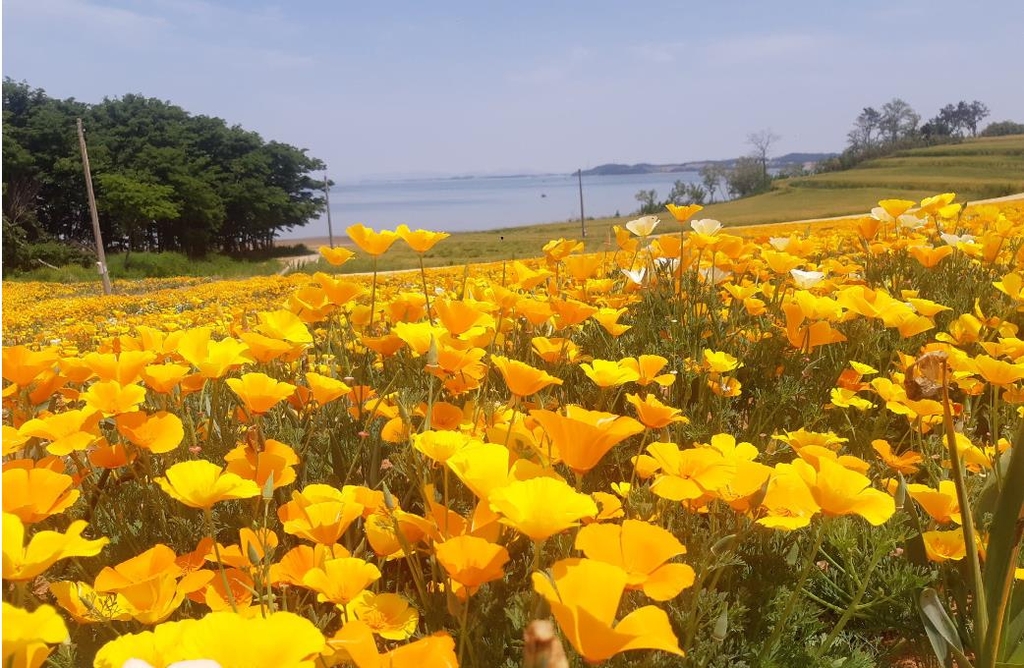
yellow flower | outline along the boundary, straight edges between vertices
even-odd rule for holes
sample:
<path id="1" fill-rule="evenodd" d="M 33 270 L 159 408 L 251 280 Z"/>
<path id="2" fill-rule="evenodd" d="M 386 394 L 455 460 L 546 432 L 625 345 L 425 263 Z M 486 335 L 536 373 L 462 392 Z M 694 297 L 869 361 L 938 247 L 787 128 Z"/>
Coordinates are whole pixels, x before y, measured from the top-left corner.
<path id="1" fill-rule="evenodd" d="M 5 601 L 2 605 L 2 665 L 20 668 L 37 668 L 43 665 L 51 650 L 48 646 L 68 641 L 70 637 L 64 621 L 52 606 L 42 605 L 31 612 L 14 606 Z"/>
<path id="2" fill-rule="evenodd" d="M 325 484 L 312 484 L 307 486 L 300 492 L 293 490 L 291 500 L 278 508 L 278 514 L 285 532 L 313 542 L 329 545 L 336 543 L 351 524 L 362 515 L 364 506 L 356 501 L 354 490 L 347 488 L 340 490 Z"/>
<path id="3" fill-rule="evenodd" d="M 666 613 L 655 606 L 644 606 L 634 611 L 615 624 L 615 618 L 623 592 L 628 581 L 628 574 L 618 566 L 591 559 L 564 559 L 552 565 L 550 577 L 536 572 L 532 574 L 533 588 L 546 599 L 563 633 L 580 655 L 590 664 L 602 662 L 623 651 L 641 649 L 657 649 L 681 656 L 683 655 Z"/>
<path id="4" fill-rule="evenodd" d="M 254 414 L 263 414 L 269 411 L 277 403 L 291 396 L 297 387 L 289 383 L 279 381 L 262 373 L 248 373 L 239 378 L 230 378 L 226 380 L 227 385 L 240 397 L 247 411 Z"/>
<path id="5" fill-rule="evenodd" d="M 639 380 L 639 371 L 624 363 L 625 360 L 615 361 L 595 359 L 592 364 L 584 363 L 580 364 L 581 369 L 597 386 L 602 388 L 619 386 L 625 383 Z"/>
<path id="6" fill-rule="evenodd" d="M 348 248 L 340 247 L 333 248 L 326 246 L 320 246 L 317 251 L 326 259 L 328 263 L 334 266 L 341 266 L 356 254 Z"/>
<path id="7" fill-rule="evenodd" d="M 360 223 L 347 227 L 346 232 L 356 245 L 365 252 L 372 256 L 379 256 L 386 252 L 398 237 L 395 232 L 387 230 L 377 232 Z"/>
<path id="8" fill-rule="evenodd" d="M 701 211 L 704 207 L 698 204 L 692 204 L 684 206 L 678 206 L 670 202 L 665 205 L 676 221 L 680 223 L 684 223 L 689 220 L 692 216 Z"/>
<path id="9" fill-rule="evenodd" d="M 396 230 L 397 236 L 403 239 L 412 249 L 418 253 L 424 253 L 430 250 L 435 244 L 444 239 L 448 238 L 451 234 L 444 232 L 434 232 L 421 229 L 413 231 L 405 224 L 400 224 Z"/>
<path id="10" fill-rule="evenodd" d="M 227 463 L 226 471 L 255 482 L 262 491 L 271 475 L 273 478 L 273 490 L 290 484 L 296 480 L 296 474 L 294 468 L 299 462 L 298 456 L 289 445 L 273 439 L 265 439 L 263 447 L 258 450 L 248 443 L 241 443 L 223 457 Z"/>
<path id="11" fill-rule="evenodd" d="M 322 406 L 345 395 L 351 391 L 351 387 L 339 380 L 326 376 L 312 372 L 307 372 L 305 376 L 308 385 L 317 404 Z"/>
<path id="12" fill-rule="evenodd" d="M 180 337 L 178 351 L 182 358 L 191 363 L 199 372 L 203 378 L 211 379 L 223 377 L 229 370 L 245 363 L 250 363 L 254 360 L 248 352 L 248 345 L 231 337 L 218 341 L 210 341 L 211 329 L 203 327 L 190 330 Z"/>
<path id="13" fill-rule="evenodd" d="M 27 421 L 17 430 L 22 437 L 35 437 L 50 441 L 46 448 L 49 455 L 64 456 L 78 450 L 85 450 L 100 437 L 98 424 L 103 414 L 89 407 L 81 409 L 66 411 L 42 418 L 35 418 Z"/>
<path id="14" fill-rule="evenodd" d="M 661 403 L 652 393 L 642 398 L 634 394 L 626 394 L 626 400 L 635 407 L 639 419 L 647 427 L 653 429 L 660 429 L 677 422 L 688 424 L 689 420 L 681 414 L 680 409 L 674 408 Z"/>
<path id="15" fill-rule="evenodd" d="M 303 585 L 318 593 L 317 600 L 323 602 L 327 601 L 340 605 L 348 604 L 360 594 L 371 584 L 381 577 L 381 571 L 374 565 L 356 557 L 344 557 L 325 560 L 322 566 L 312 568 L 303 575 L 302 580 Z"/>
<path id="16" fill-rule="evenodd" d="M 815 501 L 820 507 L 824 514 L 833 516 L 857 514 L 876 526 L 885 522 L 895 511 L 895 502 L 891 496 L 879 490 L 871 488 L 869 479 L 862 474 L 846 468 L 839 463 L 827 458 L 820 458 L 818 462 L 818 470 L 803 460 L 796 460 L 792 464 L 797 473 L 805 480 Z"/>
<path id="17" fill-rule="evenodd" d="M 453 455 L 463 448 L 473 443 L 480 443 L 480 441 L 460 432 L 452 431 L 441 431 L 429 430 L 413 436 L 413 447 L 434 461 L 443 464 Z"/>
<path id="18" fill-rule="evenodd" d="M 345 606 L 349 619 L 357 619 L 366 624 L 375 633 L 386 640 L 404 640 L 412 636 L 417 627 L 419 619 L 417 610 L 410 605 L 407 599 L 397 594 L 389 593 L 375 594 L 365 591 Z"/>
<path id="19" fill-rule="evenodd" d="M 226 500 L 250 498 L 260 495 L 260 489 L 254 481 L 244 479 L 234 473 L 226 472 L 214 463 L 204 460 L 195 460 L 178 463 L 166 469 L 164 477 L 159 477 L 155 480 L 168 495 L 190 507 L 209 510 L 216 503 Z"/>
<path id="20" fill-rule="evenodd" d="M 24 524 L 17 515 L 3 512 L 2 522 L 3 580 L 24 581 L 31 580 L 44 572 L 55 562 L 65 558 L 97 555 L 109 541 L 105 537 L 94 540 L 85 539 L 81 535 L 87 526 L 85 521 L 77 520 L 72 522 L 65 533 L 47 530 L 36 532 L 26 546 Z"/>
<path id="21" fill-rule="evenodd" d="M 598 510 L 593 498 L 575 491 L 565 482 L 550 477 L 541 477 L 510 483 L 491 492 L 489 501 L 493 510 L 503 515 L 501 521 L 527 536 L 534 541 L 541 541 L 578 524 L 582 518 L 595 516 Z"/>
<path id="22" fill-rule="evenodd" d="M 121 385 L 117 380 L 96 381 L 81 396 L 88 408 L 100 412 L 106 417 L 139 410 L 139 406 L 145 399 L 145 388 L 137 384 Z"/>
<path id="23" fill-rule="evenodd" d="M 720 374 L 729 372 L 738 368 L 743 365 L 734 357 L 723 351 L 713 351 L 706 348 L 703 352 L 705 370 Z"/>

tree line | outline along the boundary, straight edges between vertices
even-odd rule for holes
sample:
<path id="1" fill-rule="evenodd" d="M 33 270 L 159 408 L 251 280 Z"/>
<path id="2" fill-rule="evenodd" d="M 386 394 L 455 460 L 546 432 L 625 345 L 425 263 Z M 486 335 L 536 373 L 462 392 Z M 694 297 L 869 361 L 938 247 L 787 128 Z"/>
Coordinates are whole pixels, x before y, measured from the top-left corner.
<path id="1" fill-rule="evenodd" d="M 168 102 L 131 94 L 93 104 L 50 98 L 43 90 L 6 78 L 3 83 L 3 269 L 29 268 L 37 259 L 60 264 L 79 259 L 92 245 L 92 230 L 75 122 L 80 117 L 85 127 L 102 233 L 107 248 L 122 251 L 177 251 L 197 258 L 212 252 L 235 254 L 270 248 L 277 233 L 307 224 L 324 210 L 323 183 L 312 176 L 325 168 L 324 163 L 298 148 L 275 141 L 266 141 L 258 134 L 218 118 L 192 114 Z"/>

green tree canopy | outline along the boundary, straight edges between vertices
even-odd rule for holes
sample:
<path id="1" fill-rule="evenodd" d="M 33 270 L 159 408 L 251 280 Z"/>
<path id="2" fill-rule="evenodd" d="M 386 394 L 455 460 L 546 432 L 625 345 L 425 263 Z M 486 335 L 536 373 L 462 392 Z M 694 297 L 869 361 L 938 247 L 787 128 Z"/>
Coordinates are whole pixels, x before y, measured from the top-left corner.
<path id="1" fill-rule="evenodd" d="M 130 94 L 91 105 L 48 97 L 44 91 L 6 78 L 3 83 L 3 190 L 4 242 L 27 243 L 58 241 L 74 244 L 90 241 L 92 234 L 77 139 L 76 118 L 84 120 L 102 230 L 107 246 L 128 250 L 181 251 L 197 257 L 212 251 L 238 252 L 269 247 L 279 232 L 301 227 L 319 215 L 325 206 L 320 183 L 310 175 L 323 170 L 325 165 L 302 149 L 274 141 L 266 141 L 258 134 L 209 116 L 194 115 L 168 102 Z"/>

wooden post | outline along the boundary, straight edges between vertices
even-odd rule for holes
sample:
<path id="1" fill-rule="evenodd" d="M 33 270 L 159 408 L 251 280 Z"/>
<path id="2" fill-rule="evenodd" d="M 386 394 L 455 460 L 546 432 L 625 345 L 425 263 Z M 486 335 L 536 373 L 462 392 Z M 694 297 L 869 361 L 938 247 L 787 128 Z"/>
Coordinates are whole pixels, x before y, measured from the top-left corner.
<path id="1" fill-rule="evenodd" d="M 104 294 L 109 295 L 113 292 L 108 272 L 96 205 L 82 120 L 77 118 L 77 130 L 82 158 L 83 168 L 91 217 L 98 260 L 98 268 L 102 282 Z"/>
<path id="2" fill-rule="evenodd" d="M 580 201 L 581 223 L 582 236 L 585 240 L 586 236 L 586 232 L 584 212 L 583 194 L 582 183 L 582 170 L 578 168 L 579 190 Z"/>
<path id="3" fill-rule="evenodd" d="M 326 207 L 330 249 L 334 249 L 333 231 L 332 226 L 330 206 L 329 195 L 329 181 L 325 170 L 324 177 L 324 188 Z"/>

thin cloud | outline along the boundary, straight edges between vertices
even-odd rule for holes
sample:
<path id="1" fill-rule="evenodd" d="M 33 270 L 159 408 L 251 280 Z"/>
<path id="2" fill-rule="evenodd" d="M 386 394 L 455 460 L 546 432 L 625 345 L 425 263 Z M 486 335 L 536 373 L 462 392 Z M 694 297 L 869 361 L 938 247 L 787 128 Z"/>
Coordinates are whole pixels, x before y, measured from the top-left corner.
<path id="1" fill-rule="evenodd" d="M 741 65 L 753 62 L 761 62 L 798 57 L 805 58 L 813 54 L 824 50 L 830 46 L 835 48 L 835 40 L 821 35 L 791 33 L 785 34 L 759 35 L 724 39 L 704 45 L 701 49 L 703 56 L 720 65 Z"/>
<path id="2" fill-rule="evenodd" d="M 582 70 L 583 66 L 591 57 L 590 49 L 580 46 L 574 46 L 566 52 L 520 71 L 514 71 L 508 74 L 507 78 L 510 83 L 520 85 L 549 85 L 561 83 L 567 81 Z"/>
<path id="3" fill-rule="evenodd" d="M 105 36 L 143 37 L 165 29 L 169 24 L 165 18 L 123 8 L 102 5 L 82 0 L 53 0 L 46 2 L 35 0 L 5 0 L 3 7 L 5 18 L 9 21 L 14 20 L 39 21 L 52 25 L 73 26 L 85 32 L 94 31 L 100 32 Z"/>

